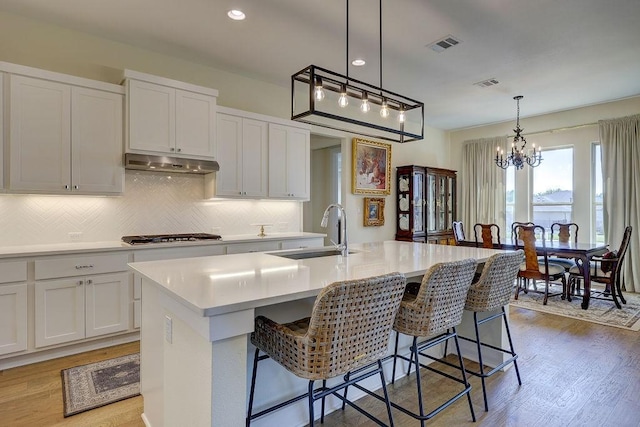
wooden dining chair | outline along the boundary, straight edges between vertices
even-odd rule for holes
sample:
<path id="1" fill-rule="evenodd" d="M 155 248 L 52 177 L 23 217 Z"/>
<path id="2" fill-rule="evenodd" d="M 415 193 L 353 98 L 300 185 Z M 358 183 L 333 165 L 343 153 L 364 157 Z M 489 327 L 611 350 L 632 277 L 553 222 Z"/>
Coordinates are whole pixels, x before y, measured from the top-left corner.
<path id="1" fill-rule="evenodd" d="M 493 246 L 497 244 L 499 248 L 501 244 L 500 228 L 496 223 L 488 224 L 476 223 L 474 226 L 474 234 L 476 245 L 476 247 L 490 248 L 490 249 L 495 247 Z"/>
<path id="2" fill-rule="evenodd" d="M 465 236 L 463 224 L 461 221 L 453 221 L 452 224 L 453 233 L 456 245 L 458 245 L 460 241 L 464 241 L 465 240 Z"/>
<path id="3" fill-rule="evenodd" d="M 512 243 L 515 245 L 517 242 L 517 232 L 516 228 L 519 226 L 531 226 L 536 225 L 532 222 L 513 222 L 511 225 L 511 231 Z"/>
<path id="4" fill-rule="evenodd" d="M 559 243 L 568 244 L 573 241 L 574 246 L 578 241 L 578 236 L 579 226 L 575 223 L 556 223 L 551 224 L 550 231 L 550 241 L 554 241 L 556 236 Z M 555 254 L 549 257 L 550 261 L 556 264 L 562 265 L 565 269 L 567 273 L 572 267 L 576 266 L 575 261 L 571 258 L 563 257 Z"/>
<path id="5" fill-rule="evenodd" d="M 529 281 L 544 280 L 545 283 L 543 305 L 546 305 L 549 297 L 559 295 L 564 299 L 567 292 L 567 287 L 565 275 L 565 270 L 563 266 L 549 262 L 545 240 L 545 231 L 544 227 L 537 225 L 519 225 L 514 228 L 517 235 L 515 240 L 517 249 L 523 248 L 525 255 L 525 262 L 520 268 L 518 284 L 514 298 L 517 300 L 520 290 L 523 290 L 526 294 L 529 290 Z M 562 292 L 550 294 L 549 289 L 550 282 L 558 280 L 562 281 Z M 539 262 L 538 254 L 541 253 L 542 263 Z M 536 233 L 541 237 L 538 241 L 536 238 Z M 539 292 L 534 287 L 533 291 Z"/>
<path id="6" fill-rule="evenodd" d="M 620 309 L 621 305 L 618 299 L 624 304 L 627 304 L 621 289 L 621 269 L 628 250 L 632 230 L 632 226 L 626 226 L 620 247 L 617 251 L 609 252 L 599 257 L 593 257 L 590 267 L 590 281 L 605 284 L 604 290 L 595 290 L 591 287 L 591 293 L 590 298 L 598 299 L 611 300 L 615 303 L 616 307 Z M 569 271 L 569 291 L 567 294 L 568 300 L 571 301 L 571 296 L 574 292 L 576 287 L 583 279 L 583 274 L 578 266 L 574 266 Z"/>

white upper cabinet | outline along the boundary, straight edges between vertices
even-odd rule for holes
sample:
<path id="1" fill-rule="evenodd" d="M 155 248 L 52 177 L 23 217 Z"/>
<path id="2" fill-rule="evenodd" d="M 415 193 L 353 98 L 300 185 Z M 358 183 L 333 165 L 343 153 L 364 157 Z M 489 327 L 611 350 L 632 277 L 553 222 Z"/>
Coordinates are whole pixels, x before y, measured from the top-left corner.
<path id="1" fill-rule="evenodd" d="M 309 200 L 310 184 L 310 130 L 277 124 L 269 124 L 269 198 L 276 198 Z"/>
<path id="2" fill-rule="evenodd" d="M 217 91 L 215 90 L 133 71 L 125 70 L 128 110 L 128 152 L 152 154 L 169 154 L 181 157 L 194 157 L 210 159 L 216 159 L 216 107 Z"/>
<path id="3" fill-rule="evenodd" d="M 9 135 L 10 169 L 9 185 L 11 190 L 57 192 L 70 191 L 71 187 L 71 85 L 21 76 L 10 75 L 10 92 L 9 111 L 10 131 Z"/>
<path id="4" fill-rule="evenodd" d="M 218 160 L 221 169 L 216 173 L 216 196 L 232 197 L 263 198 L 267 196 L 267 167 L 268 131 L 266 122 L 230 115 L 218 113 L 217 120 Z"/>
<path id="5" fill-rule="evenodd" d="M 7 186 L 10 191 L 61 194 L 73 193 L 92 194 L 118 194 L 123 192 L 124 169 L 122 159 L 123 117 L 123 89 L 119 86 L 96 82 L 95 88 L 67 83 L 76 79 L 83 83 L 92 81 L 37 70 L 31 74 L 42 74 L 43 78 L 8 73 L 4 76 L 9 80 L 7 101 L 9 131 L 8 136 L 9 169 Z M 65 81 L 54 81 L 52 76 L 59 77 Z M 28 68 L 16 66 L 18 72 Z"/>
<path id="6" fill-rule="evenodd" d="M 121 193 L 123 189 L 123 183 L 124 171 L 122 165 L 123 141 L 123 95 L 86 88 L 74 88 L 72 90 L 72 126 L 71 131 L 72 163 L 72 190 L 77 191 L 95 193 Z"/>

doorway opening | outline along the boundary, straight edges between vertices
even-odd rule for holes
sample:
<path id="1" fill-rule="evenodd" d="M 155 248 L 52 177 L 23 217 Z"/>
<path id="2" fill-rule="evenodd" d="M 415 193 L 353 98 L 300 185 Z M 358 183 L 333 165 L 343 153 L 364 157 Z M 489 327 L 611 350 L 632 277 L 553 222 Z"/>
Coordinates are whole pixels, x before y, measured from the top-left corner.
<path id="1" fill-rule="evenodd" d="M 310 139 L 311 145 L 310 171 L 311 181 L 310 201 L 303 203 L 303 231 L 327 234 L 325 241 L 326 246 L 340 241 L 339 231 L 338 212 L 335 208 L 331 211 L 327 228 L 322 228 L 320 224 L 325 208 L 332 203 L 343 203 L 342 184 L 342 166 L 341 138 L 321 136 L 312 134 Z"/>

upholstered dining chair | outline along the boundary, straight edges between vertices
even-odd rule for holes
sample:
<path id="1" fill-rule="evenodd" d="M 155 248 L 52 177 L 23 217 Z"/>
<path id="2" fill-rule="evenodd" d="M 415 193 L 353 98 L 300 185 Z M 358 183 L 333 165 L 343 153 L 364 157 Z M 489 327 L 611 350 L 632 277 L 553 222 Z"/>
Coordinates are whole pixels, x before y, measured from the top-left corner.
<path id="1" fill-rule="evenodd" d="M 307 397 L 308 403 L 309 425 L 314 425 L 314 401 L 322 400 L 321 423 L 324 418 L 325 397 L 329 395 L 334 395 L 378 423 L 384 425 L 381 421 L 346 399 L 346 390 L 343 397 L 337 392 L 374 375 L 379 375 L 383 392 L 385 403 L 390 425 L 394 425 L 392 417 L 381 360 L 387 353 L 392 327 L 405 290 L 406 278 L 398 272 L 364 279 L 336 282 L 326 286 L 317 297 L 310 317 L 286 324 L 279 324 L 263 316 L 255 317 L 255 330 L 251 335 L 251 342 L 256 346 L 246 422 L 248 427 L 252 420 Z M 253 404 L 258 362 L 270 358 L 298 377 L 309 380 L 308 392 L 253 414 Z M 327 388 L 326 379 L 346 375 L 344 382 Z M 322 387 L 314 388 L 314 382 L 322 380 Z M 370 391 L 358 386 L 362 390 L 373 395 Z"/>
<path id="2" fill-rule="evenodd" d="M 591 287 L 591 293 L 590 298 L 599 299 L 611 300 L 615 303 L 616 307 L 620 309 L 621 305 L 618 299 L 624 304 L 627 302 L 622 293 L 621 284 L 621 269 L 626 255 L 628 251 L 632 230 L 632 226 L 626 226 L 621 244 L 617 251 L 611 252 L 602 256 L 592 258 L 592 262 L 590 266 L 590 281 L 605 284 L 604 290 L 595 290 Z M 569 281 L 570 289 L 568 293 L 568 298 L 571 302 L 571 297 L 574 292 L 576 287 L 583 279 L 583 274 L 578 266 L 574 266 L 569 271 Z"/>
<path id="3" fill-rule="evenodd" d="M 550 241 L 553 241 L 556 236 L 559 243 L 568 244 L 571 240 L 575 244 L 577 244 L 579 227 L 577 223 L 556 223 L 551 224 L 550 231 Z M 549 257 L 550 262 L 561 265 L 565 268 L 566 273 L 567 272 L 576 265 L 573 259 L 555 255 Z"/>
<path id="4" fill-rule="evenodd" d="M 465 310 L 473 312 L 475 332 L 475 339 L 460 336 L 459 338 L 476 343 L 478 355 L 479 371 L 467 369 L 468 373 L 481 378 L 485 410 L 488 411 L 488 403 L 485 379 L 500 371 L 508 364 L 513 363 L 519 385 L 522 384 L 517 362 L 518 357 L 514 349 L 505 308 L 509 302 L 514 281 L 518 275 L 525 253 L 521 250 L 514 252 L 495 254 L 486 261 L 480 278 L 477 282 L 472 284 L 467 294 Z M 509 345 L 508 349 L 486 343 L 481 341 L 479 326 L 496 319 L 503 320 L 506 331 Z M 487 372 L 484 366 L 482 351 L 483 347 L 502 352 L 511 356 Z M 480 319 L 479 313 L 484 313 Z"/>
<path id="5" fill-rule="evenodd" d="M 561 295 L 561 299 L 565 299 L 567 288 L 564 267 L 549 261 L 545 242 L 545 231 L 544 227 L 537 225 L 519 225 L 515 227 L 516 237 L 516 248 L 524 248 L 525 262 L 521 267 L 518 275 L 519 279 L 515 294 L 515 298 L 517 301 L 520 290 L 524 290 L 525 293 L 529 291 L 529 281 L 543 280 L 545 283 L 543 305 L 547 304 L 549 296 Z M 562 284 L 562 293 L 549 294 L 549 286 L 551 281 L 556 281 L 560 280 Z M 539 261 L 538 254 L 538 250 L 538 246 L 542 254 L 542 261 Z M 537 245 L 536 235 L 540 236 L 540 245 Z"/>
<path id="6" fill-rule="evenodd" d="M 452 227 L 454 238 L 456 245 L 461 241 L 465 241 L 465 236 L 463 223 L 460 221 L 453 221 L 452 223 Z"/>
<path id="7" fill-rule="evenodd" d="M 424 274 L 418 293 L 406 292 L 395 319 L 393 329 L 397 331 L 393 359 L 392 383 L 395 383 L 396 361 L 401 359 L 409 362 L 408 373 L 414 364 L 416 367 L 417 404 L 419 412 L 415 412 L 392 401 L 391 406 L 420 421 L 421 425 L 463 396 L 467 396 L 472 419 L 476 420 L 470 396 L 471 385 L 469 384 L 460 350 L 456 328 L 461 322 L 468 290 L 471 284 L 476 268 L 477 262 L 473 258 L 461 261 L 442 263 L 433 266 Z M 462 385 L 462 390 L 436 408 L 426 414 L 422 397 L 420 366 L 440 374 Z M 429 367 L 420 362 L 420 356 L 435 360 L 439 360 L 424 352 L 436 345 L 447 342 L 451 339 L 455 340 L 460 378 L 435 368 L 432 363 Z M 398 353 L 399 334 L 404 334 L 412 337 L 409 357 Z M 424 341 L 418 342 L 418 337 L 424 337 Z"/>
<path id="8" fill-rule="evenodd" d="M 476 247 L 490 248 L 494 248 L 494 245 L 501 245 L 500 227 L 496 224 L 488 224 L 476 223 L 474 226 L 474 234 L 476 245 Z"/>

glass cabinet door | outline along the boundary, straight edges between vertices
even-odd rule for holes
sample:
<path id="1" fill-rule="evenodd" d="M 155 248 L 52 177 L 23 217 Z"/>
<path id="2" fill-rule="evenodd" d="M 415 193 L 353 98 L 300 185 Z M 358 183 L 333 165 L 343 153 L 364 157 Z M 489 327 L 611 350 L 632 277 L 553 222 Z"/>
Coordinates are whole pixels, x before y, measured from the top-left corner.
<path id="1" fill-rule="evenodd" d="M 413 172 L 412 176 L 413 180 L 413 198 L 412 202 L 414 215 L 413 216 L 413 232 L 419 232 L 424 231 L 424 207 L 425 203 L 424 192 L 424 174 L 419 172 Z"/>
<path id="2" fill-rule="evenodd" d="M 436 197 L 436 176 L 432 174 L 427 174 L 427 202 L 428 206 L 427 219 L 427 231 L 435 231 L 437 226 L 436 221 L 436 206 L 437 202 Z"/>
<path id="3" fill-rule="evenodd" d="M 454 220 L 454 202 L 455 180 L 449 176 L 447 184 L 447 195 L 446 199 L 447 213 L 447 221 L 445 225 L 445 229 L 449 229 L 452 228 L 452 224 Z"/>

